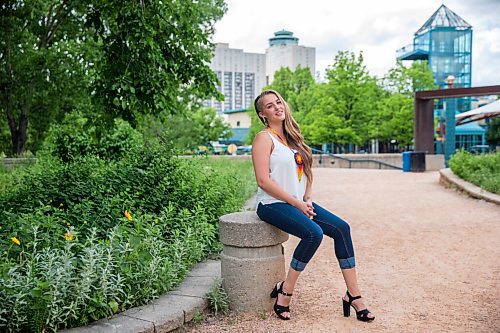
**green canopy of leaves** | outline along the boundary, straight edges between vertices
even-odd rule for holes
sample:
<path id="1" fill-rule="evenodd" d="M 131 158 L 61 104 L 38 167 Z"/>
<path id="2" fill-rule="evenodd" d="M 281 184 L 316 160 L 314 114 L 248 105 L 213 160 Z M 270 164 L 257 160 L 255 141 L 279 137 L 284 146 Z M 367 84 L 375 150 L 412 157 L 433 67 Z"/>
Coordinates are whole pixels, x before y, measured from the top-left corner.
<path id="1" fill-rule="evenodd" d="M 210 39 L 214 31 L 214 23 L 221 18 L 227 9 L 223 0 L 170 1 L 102 0 L 66 1 L 52 0 L 7 0 L 0 5 L 0 103 L 0 137 L 4 137 L 6 127 L 10 132 L 13 154 L 23 153 L 28 142 L 30 149 L 37 149 L 51 123 L 62 120 L 65 113 L 77 109 L 92 114 L 105 114 L 111 127 L 113 119 L 119 117 L 135 124 L 142 114 L 174 114 L 187 108 L 197 108 L 198 101 L 211 96 L 221 97 L 216 88 L 216 77 L 209 65 L 212 56 L 213 46 Z"/>
<path id="2" fill-rule="evenodd" d="M 414 62 L 407 68 L 400 62 L 381 79 L 371 76 L 366 69 L 362 53 L 357 54 L 341 50 L 335 57 L 333 64 L 327 68 L 324 82 L 315 82 L 308 68 L 297 67 L 294 71 L 288 68 L 282 68 L 275 73 L 273 83 L 267 87 L 279 91 L 291 107 L 307 142 L 313 145 L 320 145 L 326 143 L 362 145 L 373 139 L 384 141 L 395 140 L 401 146 L 409 146 L 413 141 L 413 95 L 415 91 L 434 89 L 432 73 L 426 62 Z M 257 117 L 252 115 L 252 125 L 250 134 L 252 138 L 262 127 Z"/>

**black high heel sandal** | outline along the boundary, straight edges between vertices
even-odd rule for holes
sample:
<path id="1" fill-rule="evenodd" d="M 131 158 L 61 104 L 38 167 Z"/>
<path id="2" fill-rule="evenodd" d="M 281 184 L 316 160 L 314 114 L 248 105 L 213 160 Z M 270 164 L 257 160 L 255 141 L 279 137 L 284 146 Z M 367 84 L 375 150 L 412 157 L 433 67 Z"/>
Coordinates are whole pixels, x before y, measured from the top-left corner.
<path id="1" fill-rule="evenodd" d="M 278 294 L 281 294 L 280 293 L 285 296 L 290 296 L 294 295 L 291 293 L 287 293 L 283 291 L 283 287 L 284 281 L 282 281 L 279 288 L 277 283 L 270 295 L 271 298 L 276 298 L 275 305 L 274 303 L 273 309 L 276 314 L 280 319 L 285 320 L 290 320 L 290 317 L 285 317 L 281 314 L 285 312 L 290 312 L 290 310 L 289 306 L 285 306 L 279 305 L 277 304 L 278 300 Z"/>
<path id="2" fill-rule="evenodd" d="M 350 291 L 346 291 L 346 294 L 348 298 L 348 302 L 343 298 L 342 297 L 343 305 L 343 309 L 344 317 L 349 317 L 350 315 L 350 307 L 352 306 L 356 312 L 357 319 L 364 322 L 368 322 L 373 320 L 376 318 L 374 317 L 372 318 L 368 317 L 368 314 L 371 313 L 368 309 L 365 309 L 358 311 L 357 308 L 351 303 L 355 300 L 362 298 L 362 296 L 353 296 L 348 292 Z"/>

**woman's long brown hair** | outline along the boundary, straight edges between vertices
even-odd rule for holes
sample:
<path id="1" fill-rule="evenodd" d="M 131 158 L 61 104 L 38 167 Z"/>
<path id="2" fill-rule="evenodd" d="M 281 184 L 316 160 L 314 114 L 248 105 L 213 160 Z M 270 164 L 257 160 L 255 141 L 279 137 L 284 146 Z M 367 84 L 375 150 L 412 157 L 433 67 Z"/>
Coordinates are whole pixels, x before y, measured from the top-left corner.
<path id="1" fill-rule="evenodd" d="M 299 151 L 304 161 L 304 172 L 310 184 L 312 184 L 313 179 L 312 172 L 312 152 L 309 146 L 305 144 L 304 139 L 302 135 L 298 124 L 291 114 L 291 111 L 287 103 L 277 91 L 271 90 L 265 90 L 256 98 L 254 104 L 256 112 L 259 118 L 267 128 L 269 126 L 264 119 L 258 113 L 262 111 L 261 98 L 266 95 L 273 94 L 283 103 L 285 112 L 285 119 L 283 125 L 283 133 L 288 144 Z"/>

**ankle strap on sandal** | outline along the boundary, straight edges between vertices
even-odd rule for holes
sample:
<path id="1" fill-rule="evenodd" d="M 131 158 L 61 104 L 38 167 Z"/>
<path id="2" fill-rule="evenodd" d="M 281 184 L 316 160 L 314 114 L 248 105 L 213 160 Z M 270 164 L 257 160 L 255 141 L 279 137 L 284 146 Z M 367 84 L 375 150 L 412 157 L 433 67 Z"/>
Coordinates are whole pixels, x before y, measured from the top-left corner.
<path id="1" fill-rule="evenodd" d="M 349 302 L 351 302 L 355 300 L 360 299 L 363 297 L 359 295 L 360 296 L 353 296 L 348 292 L 350 291 L 346 291 L 346 295 L 348 296 Z"/>
<path id="2" fill-rule="evenodd" d="M 278 288 L 278 293 L 280 293 L 285 296 L 293 296 L 293 294 L 291 293 L 287 293 L 283 291 L 283 288 L 284 280 L 281 284 L 279 290 Z"/>

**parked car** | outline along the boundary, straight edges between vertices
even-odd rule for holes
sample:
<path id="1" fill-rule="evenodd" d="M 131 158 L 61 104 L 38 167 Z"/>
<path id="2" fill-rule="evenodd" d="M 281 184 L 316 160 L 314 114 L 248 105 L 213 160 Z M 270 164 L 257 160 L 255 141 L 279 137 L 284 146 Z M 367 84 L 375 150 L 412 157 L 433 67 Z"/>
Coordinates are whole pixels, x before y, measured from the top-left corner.
<path id="1" fill-rule="evenodd" d="M 223 155 L 228 154 L 227 149 L 228 145 L 219 143 L 218 141 L 214 141 L 210 142 L 211 149 L 210 149 L 213 154 L 216 155 Z"/>
<path id="2" fill-rule="evenodd" d="M 465 149 L 469 152 L 473 154 L 483 154 L 488 153 L 494 151 L 489 145 L 475 145 Z"/>
<path id="3" fill-rule="evenodd" d="M 238 148 L 236 154 L 239 155 L 247 155 L 251 154 L 252 146 L 250 145 L 248 146 L 238 146 Z"/>

